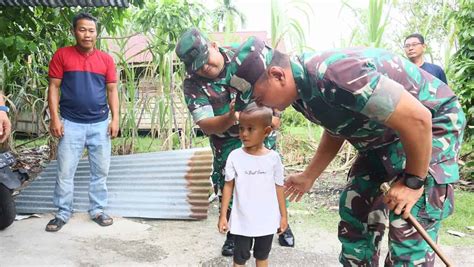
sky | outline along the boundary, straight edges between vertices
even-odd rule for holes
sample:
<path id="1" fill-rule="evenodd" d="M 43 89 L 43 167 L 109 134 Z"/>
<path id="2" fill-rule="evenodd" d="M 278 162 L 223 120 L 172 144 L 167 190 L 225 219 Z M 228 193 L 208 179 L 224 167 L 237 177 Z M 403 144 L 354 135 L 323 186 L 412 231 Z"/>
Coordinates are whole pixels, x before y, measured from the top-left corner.
<path id="1" fill-rule="evenodd" d="M 343 16 L 338 15 L 341 9 L 341 1 L 337 0 L 306 0 L 312 7 L 314 14 L 310 19 L 310 30 L 307 29 L 307 42 L 309 46 L 317 50 L 327 49 L 337 47 L 341 45 L 341 38 L 349 37 L 352 31 L 351 26 L 355 24 L 356 19 L 352 12 L 347 8 L 343 8 Z M 270 35 L 270 14 L 271 10 L 270 5 L 270 0 L 235 0 L 234 2 L 238 9 L 246 15 L 247 22 L 245 27 L 239 30 L 266 30 Z M 364 0 L 350 0 L 350 5 L 354 7 L 363 8 L 368 6 L 368 1 Z M 288 0 L 281 0 L 283 4 Z M 303 18 L 301 24 L 305 25 Z"/>

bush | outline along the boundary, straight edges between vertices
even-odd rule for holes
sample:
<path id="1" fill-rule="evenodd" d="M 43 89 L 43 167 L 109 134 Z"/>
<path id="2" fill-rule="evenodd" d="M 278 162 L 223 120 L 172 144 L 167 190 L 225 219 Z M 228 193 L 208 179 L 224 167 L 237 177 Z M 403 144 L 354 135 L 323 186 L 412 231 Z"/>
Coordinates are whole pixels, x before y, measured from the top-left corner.
<path id="1" fill-rule="evenodd" d="M 292 107 L 290 106 L 282 113 L 281 122 L 282 127 L 296 127 L 307 126 L 308 122 L 308 121 L 301 113 L 297 111 Z"/>
<path id="2" fill-rule="evenodd" d="M 449 69 L 453 82 L 450 83 L 459 97 L 462 106 L 466 114 L 467 121 L 466 136 L 466 142 L 474 133 L 474 60 L 474 8 L 473 10 L 474 0 L 459 0 L 459 9 L 452 12 L 452 15 L 456 22 L 458 40 L 459 42 L 459 49 L 454 56 Z"/>

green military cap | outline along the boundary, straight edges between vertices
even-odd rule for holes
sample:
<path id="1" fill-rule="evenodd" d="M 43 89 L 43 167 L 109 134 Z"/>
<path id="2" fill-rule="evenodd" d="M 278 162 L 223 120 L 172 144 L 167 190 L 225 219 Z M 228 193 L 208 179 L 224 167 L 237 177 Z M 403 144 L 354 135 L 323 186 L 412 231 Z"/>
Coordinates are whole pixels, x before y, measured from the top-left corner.
<path id="1" fill-rule="evenodd" d="M 177 55 L 184 64 L 185 64 L 187 72 L 190 74 L 195 72 L 208 62 L 209 57 L 209 53 L 208 44 L 209 40 L 196 28 L 190 28 L 181 35 L 175 49 Z"/>
<path id="2" fill-rule="evenodd" d="M 266 70 L 272 59 L 273 53 L 273 49 L 263 41 L 255 37 L 250 37 L 247 41 L 242 44 L 237 51 L 231 61 L 231 65 L 235 70 L 230 78 L 230 85 L 236 89 L 242 92 L 245 97 L 249 99 L 252 93 L 252 87 L 258 79 L 264 72 Z"/>

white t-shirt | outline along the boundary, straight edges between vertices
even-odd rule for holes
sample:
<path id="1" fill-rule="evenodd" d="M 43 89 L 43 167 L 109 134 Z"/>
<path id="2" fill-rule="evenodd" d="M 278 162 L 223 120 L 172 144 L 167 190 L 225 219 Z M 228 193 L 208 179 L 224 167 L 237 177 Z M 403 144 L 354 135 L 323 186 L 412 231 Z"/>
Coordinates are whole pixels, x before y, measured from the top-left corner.
<path id="1" fill-rule="evenodd" d="M 233 204 L 229 224 L 229 229 L 232 234 L 254 237 L 268 235 L 276 233 L 279 227 L 281 215 L 280 214 L 276 191 L 276 185 L 283 186 L 284 181 L 283 170 L 283 166 L 279 154 L 271 149 L 266 155 L 257 156 L 246 153 L 241 147 L 231 152 L 227 160 L 225 171 L 225 180 L 228 181 L 234 180 Z"/>

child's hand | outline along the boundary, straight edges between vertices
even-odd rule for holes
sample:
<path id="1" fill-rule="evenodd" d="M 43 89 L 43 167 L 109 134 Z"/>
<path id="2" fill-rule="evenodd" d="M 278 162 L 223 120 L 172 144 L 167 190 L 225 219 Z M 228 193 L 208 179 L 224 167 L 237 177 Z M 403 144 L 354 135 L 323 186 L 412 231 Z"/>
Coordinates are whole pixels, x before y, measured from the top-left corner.
<path id="1" fill-rule="evenodd" d="M 278 229 L 277 234 L 280 235 L 284 233 L 287 229 L 288 227 L 288 223 L 287 218 L 281 218 L 280 223 L 280 227 Z"/>
<path id="2" fill-rule="evenodd" d="M 223 234 L 227 232 L 228 230 L 228 223 L 226 218 L 220 218 L 218 224 L 218 228 L 219 232 Z"/>

